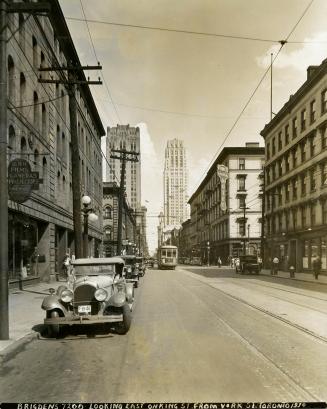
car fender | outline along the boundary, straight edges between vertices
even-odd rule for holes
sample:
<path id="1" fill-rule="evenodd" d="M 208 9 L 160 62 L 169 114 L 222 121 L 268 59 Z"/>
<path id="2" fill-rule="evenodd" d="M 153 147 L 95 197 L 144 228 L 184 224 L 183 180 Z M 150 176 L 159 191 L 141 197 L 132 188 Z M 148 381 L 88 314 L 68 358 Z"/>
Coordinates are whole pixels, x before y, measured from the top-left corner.
<path id="1" fill-rule="evenodd" d="M 132 283 L 126 283 L 126 294 L 127 302 L 129 303 L 133 302 L 134 298 L 134 284 Z"/>
<path id="2" fill-rule="evenodd" d="M 41 308 L 47 311 L 56 309 L 62 311 L 65 316 L 67 312 L 66 308 L 61 304 L 61 303 L 56 295 L 48 295 L 50 296 L 45 297 L 42 303 Z"/>
<path id="3" fill-rule="evenodd" d="M 126 300 L 126 296 L 125 292 L 120 291 L 115 293 L 110 297 L 108 304 L 111 306 L 120 307 L 121 307 L 125 304 Z"/>

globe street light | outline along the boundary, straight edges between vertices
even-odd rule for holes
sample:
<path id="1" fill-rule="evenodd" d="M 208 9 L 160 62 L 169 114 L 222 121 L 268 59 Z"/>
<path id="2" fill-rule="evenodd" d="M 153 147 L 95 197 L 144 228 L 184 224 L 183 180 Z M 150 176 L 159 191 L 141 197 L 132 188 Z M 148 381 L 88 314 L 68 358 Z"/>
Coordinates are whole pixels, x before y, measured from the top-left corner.
<path id="1" fill-rule="evenodd" d="M 89 207 L 91 203 L 91 199 L 89 196 L 85 195 L 82 198 L 83 209 L 82 210 L 84 226 L 83 248 L 83 255 L 85 258 L 89 256 L 88 251 L 88 222 L 94 222 L 98 220 L 98 216 L 94 213 L 94 210 L 90 207 Z"/>

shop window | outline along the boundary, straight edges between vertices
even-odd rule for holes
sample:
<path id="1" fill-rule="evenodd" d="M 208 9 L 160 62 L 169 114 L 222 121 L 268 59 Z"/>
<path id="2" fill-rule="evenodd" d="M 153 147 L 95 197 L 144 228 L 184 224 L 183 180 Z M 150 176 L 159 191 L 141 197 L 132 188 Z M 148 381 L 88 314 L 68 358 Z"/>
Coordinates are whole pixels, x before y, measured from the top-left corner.
<path id="1" fill-rule="evenodd" d="M 308 268 L 309 266 L 309 262 L 308 264 L 309 258 L 309 242 L 310 241 L 306 240 L 303 242 L 302 255 L 303 253 L 302 260 L 303 268 Z"/>

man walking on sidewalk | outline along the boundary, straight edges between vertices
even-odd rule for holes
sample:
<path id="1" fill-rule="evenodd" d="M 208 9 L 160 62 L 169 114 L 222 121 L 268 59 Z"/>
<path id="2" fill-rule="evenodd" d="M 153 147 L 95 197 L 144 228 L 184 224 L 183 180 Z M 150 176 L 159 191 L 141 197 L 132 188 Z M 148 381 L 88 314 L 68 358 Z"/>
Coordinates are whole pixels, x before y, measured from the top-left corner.
<path id="1" fill-rule="evenodd" d="M 279 260 L 277 256 L 276 256 L 273 258 L 272 265 L 273 263 L 272 268 L 272 275 L 277 275 L 278 273 L 279 264 Z"/>
<path id="2" fill-rule="evenodd" d="M 314 275 L 315 279 L 317 280 L 320 273 L 322 264 L 320 259 L 318 255 L 313 261 L 312 264 Z"/>

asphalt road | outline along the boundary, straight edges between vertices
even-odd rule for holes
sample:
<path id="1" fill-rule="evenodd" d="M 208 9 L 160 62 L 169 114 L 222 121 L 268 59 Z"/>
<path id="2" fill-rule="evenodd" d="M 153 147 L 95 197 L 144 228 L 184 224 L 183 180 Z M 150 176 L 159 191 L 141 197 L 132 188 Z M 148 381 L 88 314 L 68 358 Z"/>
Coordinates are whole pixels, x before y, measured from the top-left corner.
<path id="1" fill-rule="evenodd" d="M 2 365 L 0 372 L 0 401 L 69 402 L 107 402 L 246 401 L 327 401 L 327 341 L 321 328 L 327 317 L 327 296 L 325 287 L 312 284 L 284 282 L 267 277 L 242 277 L 223 269 L 187 268 L 188 271 L 179 268 L 174 271 L 148 270 L 137 290 L 133 322 L 129 333 L 123 336 L 112 333 L 104 337 L 80 337 L 72 335 L 58 340 L 40 339 L 32 342 L 20 353 Z"/>

